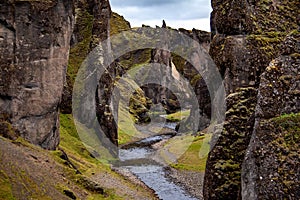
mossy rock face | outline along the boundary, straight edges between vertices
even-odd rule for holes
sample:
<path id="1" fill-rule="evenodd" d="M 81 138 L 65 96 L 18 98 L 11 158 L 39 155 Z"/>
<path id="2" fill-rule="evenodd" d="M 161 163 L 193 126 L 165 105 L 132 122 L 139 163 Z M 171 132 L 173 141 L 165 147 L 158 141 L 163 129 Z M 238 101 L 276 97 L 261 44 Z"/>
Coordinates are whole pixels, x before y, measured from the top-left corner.
<path id="1" fill-rule="evenodd" d="M 226 89 L 229 94 L 227 98 L 227 105 L 226 120 L 224 125 L 224 129 L 216 145 L 209 155 L 206 176 L 205 196 L 213 199 L 224 198 L 236 199 L 243 197 L 240 193 L 241 186 L 241 165 L 245 155 L 246 149 L 252 148 L 249 142 L 252 134 L 256 132 L 256 127 L 254 127 L 254 119 L 258 125 L 260 119 L 265 120 L 279 116 L 285 113 L 295 113 L 299 112 L 300 105 L 299 96 L 299 58 L 293 55 L 297 54 L 299 43 L 299 35 L 296 30 L 289 33 L 283 33 L 267 32 L 262 35 L 236 36 L 226 36 L 216 35 L 212 44 L 211 52 L 214 56 L 222 74 L 224 76 Z M 233 158 L 238 158 L 235 163 L 240 165 L 239 169 L 228 169 L 222 172 L 214 167 L 221 160 L 227 160 Z M 247 195 L 251 193 L 255 193 L 251 185 L 255 180 L 247 180 L 244 184 L 252 189 L 245 189 Z M 256 102 L 256 94 L 252 93 L 250 96 L 245 93 L 251 85 L 258 90 Z M 245 165 L 245 176 L 255 173 L 250 168 Z M 248 98 L 253 99 L 252 103 L 246 103 Z M 219 190 L 218 194 L 214 193 L 214 189 Z M 261 196 L 261 198 L 272 198 L 269 196 L 267 197 Z M 229 180 L 236 180 L 234 184 Z M 245 196 L 244 198 L 250 198 L 254 197 Z M 244 90 L 245 94 L 239 92 Z M 242 90 L 237 87 L 242 87 Z"/>
<path id="2" fill-rule="evenodd" d="M 210 54 L 214 60 L 224 80 L 225 88 L 228 95 L 226 118 L 224 129 L 216 145 L 209 156 L 206 174 L 206 181 L 204 191 L 205 198 L 212 199 L 226 198 L 229 199 L 237 199 L 242 198 L 240 193 L 241 185 L 240 179 L 241 173 L 241 168 L 228 170 L 225 172 L 214 174 L 216 172 L 214 168 L 215 164 L 219 160 L 228 160 L 233 158 L 237 158 L 236 163 L 241 165 L 245 153 L 245 149 L 248 146 L 255 120 L 254 113 L 254 108 L 256 107 L 255 117 L 271 118 L 286 113 L 297 112 L 299 105 L 297 80 L 289 77 L 297 77 L 299 62 L 297 58 L 297 49 L 299 45 L 296 41 L 299 36 L 285 38 L 293 35 L 299 35 L 294 30 L 298 28 L 297 19 L 298 13 L 299 1 L 273 1 L 269 0 L 253 1 L 245 1 L 241 0 L 233 1 L 227 1 L 212 0 L 213 11 L 211 17 L 211 22 L 213 35 L 210 50 Z M 246 105 L 244 96 L 236 95 L 241 88 L 251 88 L 258 89 L 258 106 L 256 101 Z M 265 75 L 261 75 L 266 71 L 271 71 Z M 224 152 L 222 157 L 219 151 Z M 230 182 L 229 178 L 236 181 Z M 247 120 L 249 124 L 245 126 Z M 229 150 L 233 148 L 235 151 Z M 249 98 L 255 99 L 256 97 Z"/>
<path id="3" fill-rule="evenodd" d="M 255 137 L 249 147 L 250 154 L 245 163 L 243 176 L 244 186 L 243 192 L 244 197 L 254 197 L 258 199 L 297 199 L 300 195 L 300 179 L 299 166 L 300 160 L 299 156 L 300 152 L 299 148 L 300 142 L 300 113 L 296 114 L 284 115 L 279 117 L 266 120 L 261 120 L 258 126 L 257 124 Z M 254 188 L 247 186 L 250 182 L 255 186 L 255 191 Z"/>
<path id="4" fill-rule="evenodd" d="M 0 135 L 4 136 L 6 138 L 13 140 L 17 139 L 18 136 L 10 123 L 6 121 L 1 121 L 0 119 L 0 131 L 1 129 Z"/>
<path id="5" fill-rule="evenodd" d="M 282 1 L 278 2 L 270 1 L 248 1 L 238 0 L 233 2 L 229 1 L 212 1 L 213 11 L 211 21 L 214 38 L 211 43 L 210 54 L 219 68 L 221 73 L 225 80 L 225 86 L 228 93 L 233 93 L 238 87 L 258 87 L 260 80 L 260 76 L 264 71 L 270 62 L 281 54 L 281 45 L 287 35 L 293 30 L 298 29 L 297 18 L 297 13 L 299 5 L 299 1 Z"/>
<path id="6" fill-rule="evenodd" d="M 242 188 L 242 197 L 245 199 L 298 199 L 300 189 L 299 185 L 300 181 L 299 167 L 300 123 L 300 79 L 299 75 L 300 71 L 300 58 L 292 55 L 299 53 L 299 35 L 298 31 L 294 31 L 286 37 L 281 50 L 282 55 L 272 61 L 262 75 L 259 89 L 258 102 L 255 115 L 257 117 L 252 138 L 248 148 L 245 160 L 243 165 Z"/>
<path id="7" fill-rule="evenodd" d="M 300 92 L 299 83 L 300 85 L 300 61 L 299 57 L 292 56 L 296 53 L 300 52 L 299 48 L 299 44 L 300 34 L 293 36 L 292 32 L 284 41 L 281 49 L 282 55 L 275 59 L 271 61 L 265 72 L 261 75 L 261 83 L 259 89 L 260 90 L 258 102 L 259 110 L 258 108 L 257 113 L 258 117 L 265 119 L 271 118 L 287 113 L 295 113 L 299 112 L 300 104 L 299 96 Z"/>
<path id="8" fill-rule="evenodd" d="M 212 3 L 213 11 L 211 16 L 212 26 L 212 31 L 216 33 L 224 34 L 228 35 L 251 34 L 259 34 L 263 32 L 267 32 L 275 30 L 281 32 L 288 32 L 293 29 L 297 29 L 297 16 L 296 12 L 299 7 L 299 1 L 296 0 L 288 1 L 287 0 L 283 1 L 261 0 L 257 1 L 252 0 L 250 1 L 238 0 L 234 1 L 226 0 L 225 1 L 213 0 Z"/>
<path id="9" fill-rule="evenodd" d="M 273 59 L 280 55 L 282 43 L 287 33 L 277 32 L 267 32 L 261 35 L 250 34 L 252 35 L 226 36 L 218 34 L 213 38 L 211 45 L 210 53 L 220 71 L 221 74 L 224 79 L 225 88 L 228 94 L 234 93 L 237 88 L 242 87 L 258 87 L 260 82 L 260 76 L 271 61 Z"/>
<path id="10" fill-rule="evenodd" d="M 237 90 L 237 92 L 230 95 L 226 98 L 227 104 L 226 119 L 223 130 L 217 141 L 214 135 L 210 144 L 216 143 L 215 145 L 209 154 L 206 169 L 204 194 L 205 198 L 216 199 L 238 199 L 239 195 L 238 191 L 240 190 L 241 167 L 248 144 L 250 140 L 254 124 L 254 112 L 257 99 L 256 100 L 257 90 L 254 88 L 242 88 Z M 212 192 L 217 191 L 219 192 Z"/>
<path id="11" fill-rule="evenodd" d="M 125 17 L 121 16 L 118 14 L 114 12 L 112 12 L 112 15 L 110 19 L 110 33 L 111 35 L 119 33 L 123 31 L 126 31 L 131 29 L 130 23 L 125 19 L 123 18 Z"/>
<path id="12" fill-rule="evenodd" d="M 110 19 L 112 16 L 110 6 L 108 1 L 94 2 L 86 0 L 81 1 L 77 1 L 75 4 L 75 20 L 74 29 L 72 34 L 71 47 L 69 57 L 69 61 L 67 71 L 66 81 L 62 98 L 61 108 L 61 112 L 68 114 L 72 113 L 72 97 L 73 87 L 76 77 L 77 73 L 83 62 L 91 51 L 98 45 L 100 41 L 103 41 L 107 39 L 109 35 Z"/>
<path id="13" fill-rule="evenodd" d="M 78 71 L 82 63 L 86 58 L 89 52 L 91 51 L 90 46 L 92 39 L 93 22 L 94 18 L 93 13 L 90 13 L 87 3 L 82 3 L 79 7 L 75 9 L 75 13 L 76 23 L 74 27 L 73 34 L 73 38 L 71 42 L 71 46 L 67 71 L 66 81 L 62 98 L 61 112 L 70 114 L 72 111 L 72 95 L 73 87 L 76 77 Z"/>

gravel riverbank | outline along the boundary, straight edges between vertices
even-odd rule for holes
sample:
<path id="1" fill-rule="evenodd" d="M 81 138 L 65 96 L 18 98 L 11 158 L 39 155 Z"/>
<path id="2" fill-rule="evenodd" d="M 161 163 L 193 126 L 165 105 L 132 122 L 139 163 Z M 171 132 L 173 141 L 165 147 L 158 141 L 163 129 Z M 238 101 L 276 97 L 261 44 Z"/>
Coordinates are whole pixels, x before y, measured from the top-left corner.
<path id="1" fill-rule="evenodd" d="M 170 180 L 184 188 L 190 194 L 198 199 L 202 200 L 203 198 L 203 188 L 204 172 L 198 172 L 182 170 L 177 170 L 173 168 L 169 167 L 166 170 L 167 178 L 171 179 Z"/>

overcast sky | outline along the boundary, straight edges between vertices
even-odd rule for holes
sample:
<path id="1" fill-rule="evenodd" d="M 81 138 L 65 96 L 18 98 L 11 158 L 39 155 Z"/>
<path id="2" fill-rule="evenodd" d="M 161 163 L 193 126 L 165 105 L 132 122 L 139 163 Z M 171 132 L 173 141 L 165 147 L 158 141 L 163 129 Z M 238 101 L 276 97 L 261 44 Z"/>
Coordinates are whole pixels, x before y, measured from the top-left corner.
<path id="1" fill-rule="evenodd" d="M 110 0 L 111 6 L 113 11 L 119 14 L 124 16 L 126 20 L 130 22 L 132 27 L 139 27 L 143 24 L 153 26 L 157 25 L 161 26 L 163 18 L 166 22 L 167 26 L 174 28 L 183 28 L 190 29 L 194 28 L 202 30 L 210 31 L 210 23 L 209 18 L 211 10 L 210 0 Z"/>

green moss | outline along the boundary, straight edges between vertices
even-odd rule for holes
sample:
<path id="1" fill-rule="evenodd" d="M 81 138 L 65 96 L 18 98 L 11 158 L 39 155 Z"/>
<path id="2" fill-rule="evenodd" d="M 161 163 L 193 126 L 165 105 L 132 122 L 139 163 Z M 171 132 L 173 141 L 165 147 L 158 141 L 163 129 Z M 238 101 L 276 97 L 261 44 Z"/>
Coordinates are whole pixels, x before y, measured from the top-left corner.
<path id="1" fill-rule="evenodd" d="M 15 199 L 12 192 L 12 186 L 8 177 L 5 173 L 4 171 L 0 170 L 0 199 L 7 200 L 15 200 Z"/>
<path id="2" fill-rule="evenodd" d="M 269 57 L 273 58 L 276 56 L 278 49 L 279 51 L 279 46 L 283 41 L 286 35 L 286 33 L 282 32 L 266 32 L 262 35 L 249 35 L 247 38 L 250 44 L 252 44 L 257 47 L 259 48 L 260 52 L 261 52 Z"/>
<path id="3" fill-rule="evenodd" d="M 171 167 L 182 170 L 199 171 L 203 172 L 205 170 L 207 157 L 210 148 L 209 141 L 211 137 L 210 133 L 209 135 L 201 136 L 185 136 L 172 140 L 165 145 L 165 148 L 171 153 L 175 155 L 182 153 L 183 150 L 185 152 L 178 158 L 176 162 L 170 165 Z M 189 145 L 188 147 L 185 145 Z"/>
<path id="4" fill-rule="evenodd" d="M 200 78 L 202 78 L 200 74 L 197 74 L 197 75 L 193 77 L 191 81 L 190 81 L 192 86 L 195 87 L 198 81 L 202 79 Z"/>
<path id="5" fill-rule="evenodd" d="M 66 195 L 65 191 L 68 191 L 73 192 L 64 184 L 65 185 L 61 184 L 57 184 L 56 186 L 55 184 L 55 188 L 60 192 L 65 195 Z M 75 194 L 74 196 L 76 197 Z"/>
<path id="6" fill-rule="evenodd" d="M 278 140 L 284 139 L 281 146 L 284 144 L 289 148 L 294 147 L 292 146 L 299 145 L 300 143 L 300 113 L 296 113 L 298 114 L 286 114 L 278 117 L 272 120 L 275 124 L 276 128 L 280 128 L 284 134 L 284 137 L 282 138 L 278 138 Z"/>
<path id="7" fill-rule="evenodd" d="M 300 54 L 298 53 L 295 53 L 291 54 L 291 57 L 295 59 L 299 59 L 300 58 Z"/>
<path id="8" fill-rule="evenodd" d="M 121 16 L 118 14 L 114 12 L 112 12 L 112 15 L 110 19 L 110 33 L 111 35 L 121 33 L 119 32 L 130 30 L 131 27 L 130 26 L 129 22 L 125 20 L 123 16 Z"/>
<path id="9" fill-rule="evenodd" d="M 139 70 L 143 67 L 150 63 L 151 57 L 151 49 L 143 49 L 132 52 L 129 52 L 128 55 L 125 56 L 120 58 L 119 62 L 123 69 L 129 70 L 128 73 L 134 78 L 138 71 Z"/>
<path id="10" fill-rule="evenodd" d="M 255 18 L 254 22 L 256 22 L 254 25 L 255 32 L 258 33 L 258 30 L 262 30 L 263 32 L 267 32 L 275 29 L 282 32 L 288 32 L 288 31 L 293 29 L 297 29 L 297 15 L 295 15 L 295 12 L 299 6 L 299 3 L 296 1 L 278 1 L 275 3 L 272 1 L 261 0 L 256 2 L 255 8 L 256 8 Z"/>
<path id="11" fill-rule="evenodd" d="M 175 65 L 177 70 L 181 73 L 183 73 L 184 65 L 185 67 L 186 60 L 179 56 L 179 55 L 172 53 L 171 52 L 172 58 L 172 60 Z"/>
<path id="12" fill-rule="evenodd" d="M 181 113 L 181 111 L 167 115 L 166 117 L 167 121 L 174 122 L 178 122 L 186 119 L 190 114 L 190 110 L 187 110 L 183 111 Z"/>
<path id="13" fill-rule="evenodd" d="M 240 163 L 235 162 L 237 161 L 229 160 L 221 160 L 213 166 L 215 167 L 215 168 L 220 170 L 223 171 L 232 171 L 239 170 L 240 168 Z"/>
<path id="14" fill-rule="evenodd" d="M 2 121 L 0 117 L 0 131 L 1 129 L 0 135 L 4 136 L 4 137 L 9 139 L 14 140 L 17 138 L 17 135 L 15 131 L 12 126 L 12 124 L 7 121 L 3 120 Z"/>
<path id="15" fill-rule="evenodd" d="M 83 61 L 84 61 L 90 50 L 90 44 L 92 40 L 93 17 L 93 16 L 86 11 L 87 10 L 80 9 L 76 9 L 76 17 L 77 21 L 76 21 L 79 31 L 78 35 L 78 39 L 80 42 L 75 45 L 70 49 L 69 62 L 67 72 L 67 79 L 69 86 L 73 86 L 75 81 L 76 75 Z"/>
<path id="16" fill-rule="evenodd" d="M 74 122 L 74 120 L 71 114 L 60 114 L 61 123 L 60 130 L 60 135 L 61 139 L 59 147 L 66 151 L 69 156 L 70 154 L 70 159 L 76 162 L 80 170 L 84 171 L 88 170 L 88 166 L 86 166 L 86 163 L 95 164 L 100 164 L 99 166 L 103 166 L 99 160 L 93 158 L 90 152 L 101 152 L 102 156 L 98 159 L 103 158 L 110 158 L 108 151 L 103 146 L 99 146 L 99 140 L 96 135 L 89 135 L 93 130 L 88 130 L 79 124 L 78 124 L 77 128 L 81 133 L 79 138 Z M 86 145 L 82 142 L 87 142 Z"/>

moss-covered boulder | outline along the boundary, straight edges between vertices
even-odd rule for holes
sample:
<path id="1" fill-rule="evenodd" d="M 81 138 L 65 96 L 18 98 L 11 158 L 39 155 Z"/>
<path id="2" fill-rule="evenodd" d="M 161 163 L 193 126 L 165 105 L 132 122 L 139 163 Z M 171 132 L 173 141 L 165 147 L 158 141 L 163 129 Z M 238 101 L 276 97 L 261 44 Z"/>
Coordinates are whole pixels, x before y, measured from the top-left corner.
<path id="1" fill-rule="evenodd" d="M 227 106 L 226 119 L 223 130 L 220 134 L 214 134 L 210 143 L 213 147 L 208 156 L 204 187 L 204 196 L 209 197 L 208 199 L 232 199 L 236 199 L 240 198 L 238 193 L 241 189 L 241 182 L 240 184 L 242 164 L 246 150 L 252 134 L 254 123 L 254 113 L 257 100 L 256 98 L 257 94 L 257 89 L 250 87 L 248 88 L 242 88 L 231 94 L 226 98 Z"/>
<path id="2" fill-rule="evenodd" d="M 258 101 L 255 113 L 256 117 L 256 121 L 253 134 L 247 152 L 243 166 L 242 183 L 242 195 L 243 199 L 297 199 L 300 195 L 300 178 L 299 165 L 300 161 L 299 157 L 300 133 L 300 72 L 299 41 L 300 35 L 298 31 L 293 31 L 285 40 L 282 50 L 282 55 L 271 62 L 261 78 L 258 96 Z"/>

